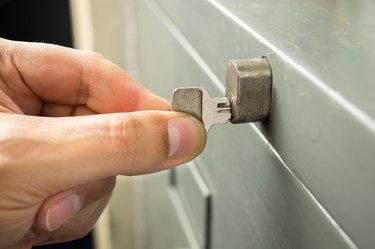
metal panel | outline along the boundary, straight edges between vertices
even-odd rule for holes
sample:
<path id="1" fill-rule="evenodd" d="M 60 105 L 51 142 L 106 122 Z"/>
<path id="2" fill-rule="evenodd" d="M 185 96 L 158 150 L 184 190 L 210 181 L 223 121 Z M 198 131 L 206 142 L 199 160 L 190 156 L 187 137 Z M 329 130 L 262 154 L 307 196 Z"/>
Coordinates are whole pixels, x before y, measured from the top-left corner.
<path id="1" fill-rule="evenodd" d="M 350 1 L 333 2 L 329 1 L 260 1 L 192 0 L 188 2 L 181 0 L 158 0 L 167 14 L 220 80 L 224 81 L 224 72 L 227 61 L 234 58 L 248 58 L 266 55 L 270 58 L 274 76 L 274 104 L 270 121 L 258 127 L 271 143 L 291 170 L 313 194 L 336 221 L 345 233 L 361 248 L 372 248 L 375 241 L 375 236 L 369 231 L 375 231 L 375 217 L 372 212 L 375 208 L 375 170 L 374 166 L 375 130 L 373 95 L 375 89 L 372 72 L 375 65 L 374 38 L 371 30 L 375 30 L 374 1 L 367 1 L 354 3 Z M 251 144 L 240 142 L 244 146 Z M 250 130 L 257 127 L 249 126 Z"/>
<path id="2" fill-rule="evenodd" d="M 168 191 L 169 187 L 169 177 L 168 172 L 162 172 L 162 173 L 146 176 L 144 180 L 145 184 L 145 198 L 146 220 L 145 247 L 147 249 L 200 249 L 197 247 L 191 247 L 188 238 L 194 236 L 193 231 L 189 231 L 184 224 L 186 221 L 181 213 L 182 212 L 181 205 L 178 198 L 175 194 L 175 192 L 172 193 L 172 198 Z"/>
<path id="3" fill-rule="evenodd" d="M 172 93 L 178 78 L 179 86 L 183 85 L 188 86 L 192 82 L 207 82 L 209 79 L 199 67 L 193 61 L 185 59 L 190 56 L 181 50 L 181 46 L 176 41 L 169 32 L 149 9 L 141 1 L 137 7 L 139 51 L 140 80 L 146 86 L 166 98 L 171 98 Z M 201 248 L 197 239 L 196 232 L 192 231 L 190 221 L 184 209 L 180 196 L 175 188 L 171 188 L 170 181 L 169 172 L 162 172 L 145 177 L 146 238 L 146 247 L 150 249 L 179 249 L 186 248 L 197 249 Z M 192 75 L 185 67 L 191 67 L 195 70 L 200 70 L 200 74 Z M 169 70 L 169 65 L 174 65 L 173 70 Z M 155 36 L 155 30 L 157 30 L 157 36 Z"/>
<path id="4" fill-rule="evenodd" d="M 351 241 L 306 187 L 290 169 L 277 152 L 260 131 L 258 127 L 253 125 L 225 125 L 213 127 L 210 132 L 207 147 L 202 156 L 197 159 L 199 169 L 203 174 L 213 192 L 212 203 L 212 215 L 211 248 L 331 248 L 355 248 Z M 176 86 L 203 85 L 215 96 L 222 96 L 224 88 L 217 77 L 188 40 L 206 35 L 198 32 L 193 36 L 184 37 L 158 6 L 147 1 L 140 1 L 138 8 L 139 24 L 139 56 L 141 81 L 154 91 L 168 98 Z M 150 196 L 164 186 L 163 178 L 156 182 L 148 182 Z M 154 213 L 149 221 L 161 224 L 166 223 Z M 298 79 L 299 74 L 290 68 L 289 76 Z M 226 62 L 222 64 L 223 68 L 218 75 L 224 78 Z M 197 17 L 189 11 L 188 4 L 184 12 L 189 12 L 190 19 Z M 163 204 L 151 202 L 149 208 L 155 210 L 154 205 L 162 206 Z M 261 48 L 255 56 L 263 54 L 266 50 Z M 161 234 L 171 232 L 158 230 L 152 232 Z M 221 49 L 220 54 L 227 53 L 226 49 Z M 281 70 L 286 68 L 280 63 Z M 220 40 L 227 40 L 224 35 Z M 217 26 L 223 24 L 218 20 Z"/>
<path id="5" fill-rule="evenodd" d="M 208 248 L 210 217 L 210 204 L 211 194 L 202 176 L 197 167 L 194 163 L 189 163 L 183 167 L 179 167 L 173 170 L 172 179 L 173 186 L 176 188 L 190 220 L 191 225 L 195 232 L 200 248 Z"/>

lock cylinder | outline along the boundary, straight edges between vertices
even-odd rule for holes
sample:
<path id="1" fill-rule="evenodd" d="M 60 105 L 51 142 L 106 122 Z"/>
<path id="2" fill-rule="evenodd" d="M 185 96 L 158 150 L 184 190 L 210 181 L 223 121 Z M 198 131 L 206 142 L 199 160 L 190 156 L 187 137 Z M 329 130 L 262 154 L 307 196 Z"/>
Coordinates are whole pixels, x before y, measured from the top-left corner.
<path id="1" fill-rule="evenodd" d="M 251 59 L 231 60 L 228 64 L 226 74 L 226 93 L 225 93 L 231 104 L 232 115 L 230 121 L 232 123 L 244 123 L 260 121 L 268 118 L 271 109 L 272 91 L 272 72 L 270 64 L 266 57 L 260 57 L 262 58 Z"/>

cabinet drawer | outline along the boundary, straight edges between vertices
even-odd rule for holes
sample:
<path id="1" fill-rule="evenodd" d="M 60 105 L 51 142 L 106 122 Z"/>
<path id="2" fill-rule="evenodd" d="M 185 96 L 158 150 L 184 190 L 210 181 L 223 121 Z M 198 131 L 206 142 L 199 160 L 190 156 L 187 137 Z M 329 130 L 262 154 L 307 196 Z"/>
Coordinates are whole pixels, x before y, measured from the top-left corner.
<path id="1" fill-rule="evenodd" d="M 200 248 L 208 248 L 209 230 L 211 224 L 210 220 L 211 204 L 211 193 L 206 183 L 198 169 L 195 163 L 191 162 L 182 167 L 178 167 L 171 172 L 171 187 L 174 188 L 179 197 L 190 222 L 193 231 Z"/>
<path id="2" fill-rule="evenodd" d="M 375 230 L 375 217 L 373 213 L 375 206 L 375 180 L 374 156 L 375 140 L 375 111 L 373 94 L 375 90 L 372 73 L 375 63 L 375 52 L 372 45 L 373 41 L 370 30 L 375 29 L 375 22 L 371 14 L 375 6 L 369 1 L 356 4 L 355 8 L 348 2 L 333 3 L 325 1 L 270 1 L 266 3 L 262 1 L 194 0 L 188 2 L 181 0 L 156 0 L 173 23 L 220 81 L 224 82 L 226 62 L 234 58 L 251 58 L 266 55 L 270 60 L 273 70 L 274 96 L 271 116 L 269 122 L 257 125 L 247 125 L 239 136 L 253 132 L 261 132 L 287 167 L 301 182 L 335 222 L 338 227 L 352 245 L 367 248 L 371 248 L 375 242 L 374 237 L 368 231 Z M 222 129 L 214 127 L 215 131 L 210 132 L 209 141 L 216 140 L 216 132 L 221 133 Z M 247 149 L 254 142 L 241 139 L 238 143 Z M 233 152 L 225 152 L 240 158 L 246 157 L 231 147 Z M 223 87 L 218 85 L 216 95 L 223 95 Z M 221 140 L 227 144 L 235 135 Z M 233 132 L 237 132 L 238 127 L 233 128 Z M 212 83 L 206 82 L 206 87 Z"/>
<path id="3" fill-rule="evenodd" d="M 270 121 L 259 124 L 229 125 L 215 126 L 210 131 L 206 150 L 197 160 L 197 164 L 212 190 L 212 213 L 211 248 L 357 248 L 371 248 L 375 241 L 370 232 L 375 229 L 375 194 L 374 167 L 375 129 L 373 99 L 374 85 L 371 80 L 371 69 L 375 64 L 375 53 L 369 43 L 370 39 L 356 21 L 359 13 L 364 16 L 365 28 L 373 27 L 374 23 L 364 7 L 357 13 L 346 13 L 347 3 L 332 4 L 322 1 L 315 3 L 297 1 L 279 2 L 194 0 L 188 1 L 176 0 L 139 1 L 139 54 L 142 83 L 168 99 L 175 87 L 202 85 L 214 96 L 223 96 L 226 63 L 231 59 L 259 57 L 265 55 L 270 59 L 274 80 L 274 97 Z M 355 40 L 345 21 L 352 21 L 358 32 Z M 340 34 L 346 34 L 346 43 Z"/>

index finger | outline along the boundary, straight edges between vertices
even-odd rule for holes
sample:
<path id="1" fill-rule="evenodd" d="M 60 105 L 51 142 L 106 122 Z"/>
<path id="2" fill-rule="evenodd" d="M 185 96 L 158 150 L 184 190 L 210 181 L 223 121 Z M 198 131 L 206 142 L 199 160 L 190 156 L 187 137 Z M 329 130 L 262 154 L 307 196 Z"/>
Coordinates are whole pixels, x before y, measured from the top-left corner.
<path id="1" fill-rule="evenodd" d="M 97 53 L 77 50 L 50 44 L 17 42 L 9 41 L 10 45 L 8 47 L 10 56 L 14 65 L 21 76 L 24 82 L 38 98 L 46 102 L 69 105 L 84 105 L 98 113 L 127 112 L 140 110 L 155 109 L 164 110 L 168 109 L 168 102 L 140 85 L 119 67 L 114 64 Z"/>

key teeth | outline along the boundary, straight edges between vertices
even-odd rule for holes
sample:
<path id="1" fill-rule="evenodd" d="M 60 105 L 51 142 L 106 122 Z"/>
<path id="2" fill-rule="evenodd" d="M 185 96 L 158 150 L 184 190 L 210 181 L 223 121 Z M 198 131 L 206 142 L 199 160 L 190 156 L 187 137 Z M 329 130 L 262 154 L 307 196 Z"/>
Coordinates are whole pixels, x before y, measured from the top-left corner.
<path id="1" fill-rule="evenodd" d="M 227 107 L 223 108 L 218 108 L 218 113 L 231 113 L 231 108 L 230 107 Z"/>
<path id="2" fill-rule="evenodd" d="M 227 124 L 230 118 L 230 115 L 227 120 L 225 122 L 219 123 L 209 123 L 208 125 L 208 122 L 204 123 L 204 127 L 205 127 L 207 134 L 209 130 L 213 125 L 220 124 Z"/>

